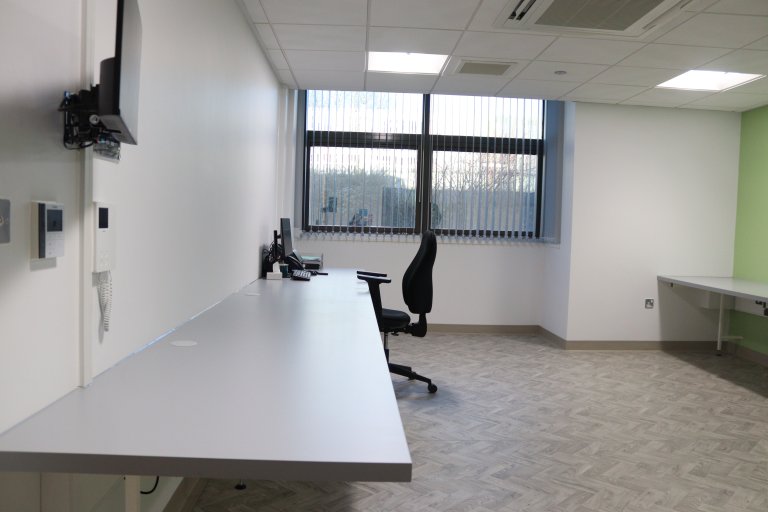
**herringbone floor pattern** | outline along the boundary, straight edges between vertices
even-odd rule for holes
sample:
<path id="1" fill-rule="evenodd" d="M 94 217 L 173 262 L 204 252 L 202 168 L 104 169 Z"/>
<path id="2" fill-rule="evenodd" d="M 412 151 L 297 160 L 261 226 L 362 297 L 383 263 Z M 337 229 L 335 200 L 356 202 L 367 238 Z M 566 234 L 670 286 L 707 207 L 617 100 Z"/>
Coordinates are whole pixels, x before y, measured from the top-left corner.
<path id="1" fill-rule="evenodd" d="M 234 491 L 234 481 L 208 480 L 194 512 L 365 511 L 668 512 L 767 512 L 768 502 L 768 372 L 762 367 L 728 356 L 719 358 L 710 353 L 669 353 L 653 351 L 565 351 L 538 337 L 430 333 L 424 340 L 396 337 L 391 344 L 393 361 L 409 363 L 436 382 L 440 391 L 429 396 L 423 384 L 392 377 L 414 464 L 412 483 L 327 483 L 249 482 L 246 491 Z"/>

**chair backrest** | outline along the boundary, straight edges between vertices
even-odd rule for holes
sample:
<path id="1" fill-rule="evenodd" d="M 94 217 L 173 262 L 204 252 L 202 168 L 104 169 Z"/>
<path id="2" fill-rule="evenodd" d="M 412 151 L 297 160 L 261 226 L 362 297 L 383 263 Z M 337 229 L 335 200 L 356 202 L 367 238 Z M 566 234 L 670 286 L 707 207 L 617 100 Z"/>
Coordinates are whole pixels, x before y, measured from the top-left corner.
<path id="1" fill-rule="evenodd" d="M 432 279 L 432 271 L 436 255 L 437 244 L 435 234 L 431 231 L 425 231 L 422 236 L 420 247 L 413 260 L 405 272 L 402 281 L 402 287 L 404 300 L 411 313 L 423 314 L 431 312 L 433 294 Z"/>

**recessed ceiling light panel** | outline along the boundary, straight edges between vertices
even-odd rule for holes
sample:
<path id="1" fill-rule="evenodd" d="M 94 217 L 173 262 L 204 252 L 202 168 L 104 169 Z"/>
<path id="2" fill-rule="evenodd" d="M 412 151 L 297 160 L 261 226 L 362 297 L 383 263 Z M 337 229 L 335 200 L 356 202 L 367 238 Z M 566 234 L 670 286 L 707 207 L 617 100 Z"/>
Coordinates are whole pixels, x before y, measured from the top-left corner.
<path id="1" fill-rule="evenodd" d="M 721 91 L 733 88 L 764 77 L 766 75 L 728 72 L 719 71 L 691 70 L 658 85 L 656 87 L 661 88 L 702 91 Z"/>
<path id="2" fill-rule="evenodd" d="M 413 53 L 381 52 L 368 52 L 368 71 L 398 73 L 425 74 L 439 74 L 443 67 L 448 56 L 444 55 Z"/>

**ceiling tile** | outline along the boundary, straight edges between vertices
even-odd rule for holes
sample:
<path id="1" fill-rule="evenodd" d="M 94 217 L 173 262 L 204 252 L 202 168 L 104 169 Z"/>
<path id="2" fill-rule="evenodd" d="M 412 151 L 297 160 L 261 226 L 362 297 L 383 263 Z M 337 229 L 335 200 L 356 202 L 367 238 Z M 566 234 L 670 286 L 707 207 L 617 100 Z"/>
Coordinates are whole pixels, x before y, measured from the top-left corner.
<path id="1" fill-rule="evenodd" d="M 643 92 L 629 99 L 622 102 L 623 104 L 644 105 L 672 107 L 677 107 L 712 94 L 710 92 L 692 91 L 684 91 L 654 88 Z"/>
<path id="2" fill-rule="evenodd" d="M 364 72 L 358 72 L 320 70 L 294 70 L 294 75 L 296 79 L 298 87 L 302 89 L 329 90 L 345 90 L 362 91 L 364 86 Z"/>
<path id="3" fill-rule="evenodd" d="M 270 59 L 274 66 L 278 70 L 285 70 L 289 69 L 288 64 L 281 50 L 268 50 L 267 53 Z"/>
<path id="4" fill-rule="evenodd" d="M 298 89 L 297 84 L 290 70 L 278 70 L 277 73 L 278 80 L 289 88 L 294 89 Z"/>
<path id="5" fill-rule="evenodd" d="M 768 50 L 768 37 L 759 40 L 745 47 L 746 49 L 767 50 Z"/>
<path id="6" fill-rule="evenodd" d="M 350 90 L 373 90 L 545 98 L 662 106 L 742 110 L 756 106 L 768 93 L 768 77 L 719 95 L 697 91 L 670 91 L 653 87 L 687 69 L 719 69 L 731 71 L 768 73 L 768 0 L 693 0 L 684 7 L 685 15 L 665 27 L 666 33 L 655 32 L 656 42 L 649 44 L 650 36 L 639 40 L 600 39 L 578 34 L 549 34 L 532 30 L 509 31 L 492 26 L 510 0 L 241 0 L 245 17 L 252 19 L 257 37 L 276 71 L 278 79 L 287 86 Z M 365 73 L 366 50 L 451 54 L 457 59 L 517 62 L 517 76 L 498 77 L 448 74 L 442 76 Z M 565 71 L 565 75 L 554 75 L 555 71 Z"/>
<path id="7" fill-rule="evenodd" d="M 494 95 L 504 87 L 509 82 L 508 78 L 491 77 L 463 75 L 448 75 L 440 77 L 433 90 L 434 93 L 443 94 L 485 95 Z"/>
<path id="8" fill-rule="evenodd" d="M 436 75 L 426 75 L 366 72 L 366 90 L 370 91 L 385 92 L 406 92 L 426 94 L 430 93 L 438 78 Z"/>
<path id="9" fill-rule="evenodd" d="M 365 27 L 361 26 L 302 25 L 272 24 L 275 34 L 280 43 L 281 48 L 288 50 L 315 50 L 338 51 L 365 51 Z"/>
<path id="10" fill-rule="evenodd" d="M 550 61 L 601 64 L 615 64 L 644 46 L 643 43 L 584 38 L 560 37 L 538 56 L 538 59 Z"/>
<path id="11" fill-rule="evenodd" d="M 655 86 L 682 73 L 685 70 L 677 70 L 650 68 L 619 66 L 613 66 L 593 78 L 591 82 L 596 83 L 622 85 L 647 86 Z"/>
<path id="12" fill-rule="evenodd" d="M 371 0 L 370 18 L 369 22 L 371 26 L 404 27 L 446 29 L 456 29 L 463 30 L 468 24 L 480 0 Z"/>
<path id="13" fill-rule="evenodd" d="M 728 48 L 740 48 L 768 35 L 768 19 L 762 17 L 705 13 L 696 16 L 657 39 L 657 42 L 664 43 Z"/>
<path id="14" fill-rule="evenodd" d="M 352 25 L 366 25 L 367 5 L 366 0 L 262 0 L 262 4 L 270 23 L 299 24 Z"/>
<path id="15" fill-rule="evenodd" d="M 768 77 L 766 78 L 759 79 L 734 89 L 733 90 L 741 93 L 760 94 L 768 94 Z"/>
<path id="16" fill-rule="evenodd" d="M 768 51 L 750 50 L 737 50 L 731 53 L 700 67 L 702 69 L 747 73 L 768 74 Z"/>
<path id="17" fill-rule="evenodd" d="M 320 51 L 292 50 L 286 50 L 284 53 L 291 67 L 294 71 L 299 69 L 310 70 L 345 71 L 363 71 L 365 61 L 363 52 L 342 52 Z"/>
<path id="18" fill-rule="evenodd" d="M 693 0 L 683 7 L 684 12 L 685 11 L 700 12 L 704 11 L 708 8 L 715 4 L 719 0 Z"/>
<path id="19" fill-rule="evenodd" d="M 534 61 L 519 74 L 520 78 L 539 80 L 543 80 L 566 81 L 571 82 L 575 81 L 584 82 L 592 78 L 607 69 L 607 66 L 591 64 L 569 63 Z M 555 71 L 565 71 L 565 74 L 556 74 Z"/>
<path id="20" fill-rule="evenodd" d="M 265 49 L 279 49 L 280 47 L 270 25 L 268 24 L 255 24 L 256 29 L 262 44 Z"/>
<path id="21" fill-rule="evenodd" d="M 764 0 L 722 0 L 717 2 L 706 10 L 707 12 L 718 13 L 725 13 L 764 16 L 768 16 L 768 3 Z"/>
<path id="22" fill-rule="evenodd" d="M 564 99 L 578 101 L 591 101 L 613 103 L 617 103 L 637 95 L 648 88 L 640 86 L 615 85 L 592 83 L 588 83 L 578 87 L 567 94 Z"/>
<path id="23" fill-rule="evenodd" d="M 556 99 L 561 97 L 580 85 L 580 82 L 551 81 L 547 80 L 531 80 L 515 78 L 499 93 L 499 96 L 550 99 Z"/>
<path id="24" fill-rule="evenodd" d="M 512 60 L 517 59 L 533 59 L 552 42 L 555 38 L 551 36 L 546 36 L 480 32 L 468 32 L 464 33 L 455 51 L 455 55 L 479 58 L 492 58 Z"/>
<path id="25" fill-rule="evenodd" d="M 424 29 L 398 28 L 370 27 L 368 35 L 368 51 L 428 53 L 446 55 L 451 54 L 462 33 L 461 31 Z"/>
<path id="26" fill-rule="evenodd" d="M 259 0 L 243 0 L 246 8 L 250 17 L 252 22 L 257 23 L 267 23 L 268 21 L 265 13 Z"/>
<path id="27" fill-rule="evenodd" d="M 701 106 L 740 111 L 748 110 L 768 104 L 768 94 L 746 94 L 739 92 L 728 91 L 721 92 L 693 102 L 685 106 Z"/>
<path id="28" fill-rule="evenodd" d="M 649 44 L 635 53 L 620 62 L 621 66 L 631 66 L 676 69 L 693 69 L 723 55 L 732 50 L 722 48 L 687 46 L 663 44 Z"/>

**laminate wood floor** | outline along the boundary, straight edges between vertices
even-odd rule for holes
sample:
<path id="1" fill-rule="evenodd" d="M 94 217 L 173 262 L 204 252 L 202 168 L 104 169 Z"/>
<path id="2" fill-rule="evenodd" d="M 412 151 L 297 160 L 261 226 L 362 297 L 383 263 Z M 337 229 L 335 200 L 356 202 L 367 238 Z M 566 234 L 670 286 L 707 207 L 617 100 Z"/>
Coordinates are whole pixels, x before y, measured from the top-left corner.
<path id="1" fill-rule="evenodd" d="M 411 364 L 440 387 L 436 395 L 427 394 L 425 385 L 392 376 L 413 460 L 412 483 L 312 483 L 249 481 L 246 491 L 233 490 L 234 480 L 207 480 L 193 512 L 312 511 L 383 511 L 660 512 L 767 512 L 768 506 L 768 375 L 767 369 L 733 357 L 716 357 L 710 353 L 680 353 L 653 351 L 564 351 L 541 337 L 430 333 L 424 340 L 401 336 L 391 341 L 392 361 Z"/>

